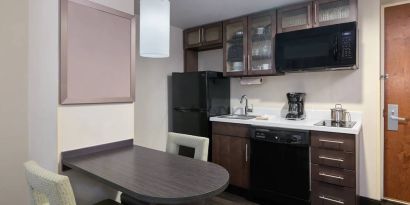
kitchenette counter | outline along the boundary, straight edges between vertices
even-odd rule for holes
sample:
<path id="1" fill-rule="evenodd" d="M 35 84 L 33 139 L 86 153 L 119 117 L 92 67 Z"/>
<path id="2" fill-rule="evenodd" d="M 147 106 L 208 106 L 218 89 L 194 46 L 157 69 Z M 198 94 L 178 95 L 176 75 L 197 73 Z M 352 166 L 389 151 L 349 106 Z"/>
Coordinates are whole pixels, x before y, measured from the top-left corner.
<path id="1" fill-rule="evenodd" d="M 330 119 L 330 111 L 318 110 L 314 110 L 306 111 L 306 119 L 297 121 L 293 120 L 287 120 L 280 116 L 280 110 L 270 109 L 271 110 L 263 109 L 259 109 L 254 113 L 250 113 L 253 115 L 266 115 L 269 120 L 247 119 L 249 120 L 237 119 L 232 119 L 217 117 L 211 117 L 210 121 L 216 122 L 220 122 L 242 124 L 252 125 L 257 126 L 274 127 L 283 128 L 304 130 L 319 131 L 328 132 L 349 134 L 353 134 L 357 135 L 360 133 L 362 124 L 361 116 L 361 112 L 351 112 L 352 117 L 352 121 L 355 121 L 356 123 L 352 128 L 330 127 L 320 126 L 314 125 L 321 121 Z"/>

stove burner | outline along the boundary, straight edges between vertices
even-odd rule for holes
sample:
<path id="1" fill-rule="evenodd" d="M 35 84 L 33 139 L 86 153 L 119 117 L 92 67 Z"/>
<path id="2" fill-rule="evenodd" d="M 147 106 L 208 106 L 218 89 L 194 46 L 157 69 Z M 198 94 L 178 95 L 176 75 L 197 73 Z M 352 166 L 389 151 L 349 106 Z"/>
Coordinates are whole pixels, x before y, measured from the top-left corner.
<path id="1" fill-rule="evenodd" d="M 355 127 L 353 126 L 357 123 L 355 121 L 343 122 L 336 122 L 329 120 L 323 120 L 325 121 L 320 121 L 320 122 L 313 125 L 317 126 L 334 127 L 346 128 L 350 128 Z"/>

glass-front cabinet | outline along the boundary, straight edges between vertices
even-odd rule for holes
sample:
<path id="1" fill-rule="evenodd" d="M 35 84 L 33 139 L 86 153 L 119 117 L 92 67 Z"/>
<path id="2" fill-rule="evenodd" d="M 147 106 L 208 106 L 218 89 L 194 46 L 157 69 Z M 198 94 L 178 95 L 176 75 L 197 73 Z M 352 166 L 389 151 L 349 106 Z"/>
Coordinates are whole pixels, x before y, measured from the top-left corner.
<path id="1" fill-rule="evenodd" d="M 312 9 L 313 3 L 311 2 L 305 2 L 307 3 L 303 3 L 295 5 L 285 7 L 278 9 L 278 14 L 277 33 L 281 33 L 286 32 L 311 28 L 313 27 L 312 20 Z"/>
<path id="2" fill-rule="evenodd" d="M 242 17 L 234 19 L 224 21 L 223 25 L 224 29 L 224 35 L 223 37 L 224 41 L 223 46 L 224 52 L 224 76 L 243 76 L 247 74 L 247 57 L 246 59 L 247 53 L 247 17 Z"/>
<path id="3" fill-rule="evenodd" d="M 184 30 L 184 48 L 187 49 L 207 49 L 213 46 L 216 47 L 220 46 L 222 42 L 222 34 L 223 36 L 222 23 L 220 22 L 216 23 L 214 23 L 198 27 L 188 29 Z"/>
<path id="4" fill-rule="evenodd" d="M 222 28 L 222 24 L 220 21 L 219 23 L 215 23 L 203 26 L 202 29 L 202 45 L 205 46 L 209 45 L 222 43 L 222 37 L 223 33 Z"/>
<path id="5" fill-rule="evenodd" d="M 357 17 L 357 0 L 315 0 L 314 3 L 314 26 L 316 27 L 330 25 L 356 21 Z"/>
<path id="6" fill-rule="evenodd" d="M 274 40 L 276 33 L 276 11 L 270 11 L 249 16 L 248 17 L 248 71 L 247 75 L 256 75 L 271 74 L 275 73 L 274 52 Z"/>
<path id="7" fill-rule="evenodd" d="M 201 27 L 198 27 L 194 28 L 188 29 L 184 31 L 184 48 L 188 48 L 199 47 L 201 44 Z"/>

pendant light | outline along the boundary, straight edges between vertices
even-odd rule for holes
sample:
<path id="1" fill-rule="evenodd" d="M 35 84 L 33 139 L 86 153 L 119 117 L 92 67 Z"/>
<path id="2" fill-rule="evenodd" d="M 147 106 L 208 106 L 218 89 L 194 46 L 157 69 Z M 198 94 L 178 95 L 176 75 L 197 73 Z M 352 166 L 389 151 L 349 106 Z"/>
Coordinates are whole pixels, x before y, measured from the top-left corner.
<path id="1" fill-rule="evenodd" d="M 144 57 L 155 58 L 164 58 L 169 57 L 170 31 L 170 4 L 169 0 L 140 0 L 140 56 Z"/>

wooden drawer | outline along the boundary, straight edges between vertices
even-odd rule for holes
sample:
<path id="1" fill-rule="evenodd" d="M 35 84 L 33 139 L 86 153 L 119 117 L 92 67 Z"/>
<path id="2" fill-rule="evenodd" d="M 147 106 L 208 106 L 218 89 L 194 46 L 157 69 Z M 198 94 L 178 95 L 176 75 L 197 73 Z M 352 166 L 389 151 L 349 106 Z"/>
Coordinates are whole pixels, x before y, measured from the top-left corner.
<path id="1" fill-rule="evenodd" d="M 351 188 L 338 186 L 320 182 L 314 181 L 312 181 L 312 182 L 311 205 L 355 205 L 356 203 L 356 193 L 355 189 Z"/>
<path id="2" fill-rule="evenodd" d="M 212 125 L 212 133 L 215 134 L 223 135 L 232 136 L 244 137 L 249 138 L 250 136 L 249 126 L 248 125 L 229 123 L 213 122 Z"/>
<path id="3" fill-rule="evenodd" d="M 345 186 L 355 188 L 356 186 L 356 179 L 355 172 L 350 170 L 341 169 L 333 168 L 322 166 L 316 164 L 312 164 L 312 179 L 315 180 L 341 186 Z"/>
<path id="4" fill-rule="evenodd" d="M 311 162 L 315 164 L 324 165 L 339 168 L 347 169 L 351 170 L 355 170 L 356 165 L 355 160 L 355 154 L 353 153 L 349 153 L 338 151 L 329 150 L 316 148 L 312 147 L 311 150 Z"/>
<path id="5" fill-rule="evenodd" d="M 336 133 L 322 132 L 312 131 L 311 134 L 311 146 L 320 148 L 327 149 L 342 151 L 347 152 L 355 152 L 355 135 L 347 134 Z"/>

